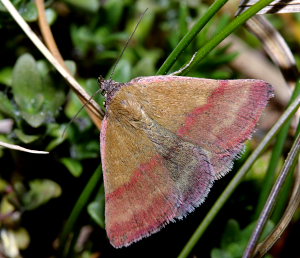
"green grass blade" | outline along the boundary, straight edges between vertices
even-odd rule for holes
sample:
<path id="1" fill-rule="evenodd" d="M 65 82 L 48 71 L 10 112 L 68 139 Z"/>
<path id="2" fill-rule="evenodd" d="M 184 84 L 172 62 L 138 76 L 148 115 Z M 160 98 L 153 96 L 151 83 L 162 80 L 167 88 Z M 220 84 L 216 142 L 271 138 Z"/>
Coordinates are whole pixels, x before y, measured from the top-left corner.
<path id="1" fill-rule="evenodd" d="M 95 171 L 88 182 L 83 190 L 72 211 L 64 227 L 60 240 L 60 246 L 61 250 L 64 254 L 68 253 L 68 249 L 66 245 L 68 241 L 68 237 L 74 230 L 75 225 L 82 211 L 87 204 L 92 194 L 95 190 L 101 179 L 102 175 L 102 170 L 100 165 Z"/>
<path id="2" fill-rule="evenodd" d="M 186 74 L 196 65 L 207 55 L 221 42 L 229 35 L 238 28 L 242 25 L 259 11 L 273 1 L 274 0 L 261 0 L 246 11 L 237 17 L 221 31 L 216 35 L 206 44 L 198 51 L 194 59 L 191 63 L 188 68 L 184 70 L 183 74 Z"/>
<path id="3" fill-rule="evenodd" d="M 197 35 L 201 30 L 214 16 L 218 11 L 228 0 L 216 0 L 210 7 L 204 15 L 198 20 L 190 31 L 185 35 L 165 61 L 162 66 L 158 69 L 157 75 L 162 75 L 166 74 L 178 58 L 179 56 Z"/>

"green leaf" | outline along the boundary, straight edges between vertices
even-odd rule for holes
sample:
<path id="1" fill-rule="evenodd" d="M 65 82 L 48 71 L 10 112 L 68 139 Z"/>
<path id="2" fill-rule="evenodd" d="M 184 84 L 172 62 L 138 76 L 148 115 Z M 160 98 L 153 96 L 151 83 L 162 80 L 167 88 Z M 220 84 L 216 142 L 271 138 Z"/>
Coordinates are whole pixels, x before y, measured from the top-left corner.
<path id="1" fill-rule="evenodd" d="M 74 76 L 76 72 L 77 68 L 76 63 L 74 61 L 70 60 L 66 60 L 65 63 L 65 64 L 70 72 L 72 76 L 73 75 Z"/>
<path id="2" fill-rule="evenodd" d="M 47 119 L 52 120 L 53 117 L 58 113 L 59 109 L 64 102 L 65 100 L 65 94 L 62 86 L 59 82 L 61 81 L 53 79 L 57 79 L 53 76 L 51 76 L 52 68 L 45 60 L 41 60 L 37 62 L 37 66 L 41 79 L 43 87 L 43 92 L 44 102 L 42 108 L 43 112 L 44 112 Z"/>
<path id="3" fill-rule="evenodd" d="M 102 105 L 105 100 L 105 97 L 99 92 L 100 86 L 98 82 L 95 78 L 91 78 L 86 80 L 85 80 L 84 84 L 85 88 L 89 93 L 91 96 L 95 94 L 98 90 L 98 93 L 92 98 L 102 107 L 104 106 Z"/>
<path id="4" fill-rule="evenodd" d="M 27 123 L 31 125 L 31 126 L 36 128 L 40 126 L 44 123 L 46 115 L 45 113 L 41 111 L 41 112 L 36 114 L 32 114 L 24 112 L 21 112 L 22 116 Z"/>
<path id="5" fill-rule="evenodd" d="M 47 130 L 46 134 L 54 138 L 48 145 L 46 148 L 46 150 L 50 152 L 51 151 L 62 143 L 66 140 L 66 135 L 63 135 L 63 132 L 66 126 L 66 125 L 63 124 L 63 125 L 52 123 L 51 124 L 47 124 Z"/>
<path id="6" fill-rule="evenodd" d="M 97 12 L 100 6 L 100 1 L 96 0 L 63 0 L 66 2 L 73 5 L 74 6 L 80 9 L 84 9 L 91 12 Z"/>
<path id="7" fill-rule="evenodd" d="M 13 233 L 15 237 L 17 244 L 18 248 L 22 250 L 26 249 L 29 245 L 30 241 L 30 236 L 28 232 L 25 228 L 18 228 L 18 229 L 13 231 Z"/>
<path id="8" fill-rule="evenodd" d="M 119 61 L 118 65 L 117 65 L 113 75 L 114 80 L 118 82 L 127 82 L 131 79 L 132 75 L 132 71 L 131 64 L 125 59 Z M 108 73 L 111 74 L 111 71 Z"/>
<path id="9" fill-rule="evenodd" d="M 41 136 L 37 135 L 26 135 L 23 131 L 19 129 L 15 129 L 14 132 L 18 138 L 18 139 L 27 144 L 30 143 L 31 143 L 37 140 Z"/>
<path id="10" fill-rule="evenodd" d="M 7 96 L 2 92 L 0 90 L 0 112 L 7 116 L 12 118 L 16 118 L 17 111 L 15 106 L 13 105 L 11 100 L 9 100 Z"/>
<path id="11" fill-rule="evenodd" d="M 139 52 L 139 53 L 142 58 L 136 64 L 132 73 L 132 77 L 134 78 L 140 76 L 150 76 L 154 74 L 155 74 L 156 68 L 156 64 L 161 56 L 162 55 L 161 51 L 157 50 L 147 50 L 141 49 Z"/>
<path id="12" fill-rule="evenodd" d="M 100 227 L 105 228 L 105 202 L 104 185 L 102 184 L 100 188 L 99 194 L 97 196 L 94 201 L 89 204 L 87 209 L 89 214 L 92 218 Z"/>
<path id="13" fill-rule="evenodd" d="M 76 157 L 77 159 L 81 159 L 98 158 L 99 156 L 99 148 L 100 150 L 99 138 L 95 138 L 97 139 L 84 143 L 86 144 L 77 144 L 75 143 L 72 145 L 72 149 L 71 149 L 73 157 Z"/>
<path id="14" fill-rule="evenodd" d="M 8 182 L 1 178 L 0 179 L 0 192 L 4 192 L 9 185 Z"/>
<path id="15" fill-rule="evenodd" d="M 55 182 L 51 180 L 47 179 L 36 179 L 34 180 L 29 182 L 30 190 L 24 194 L 22 196 L 22 202 L 26 210 L 32 210 L 48 202 L 50 199 L 59 197 L 61 194 L 61 187 Z"/>
<path id="16" fill-rule="evenodd" d="M 16 208 L 9 199 L 7 195 L 5 196 L 3 196 L 2 200 L 1 198 L 0 207 L 0 213 L 3 214 L 8 214 L 13 212 L 16 211 Z M 7 217 L 6 219 L 7 223 L 9 221 L 13 221 L 14 219 L 15 218 L 11 218 Z M 8 189 L 9 185 L 5 186 L 8 188 L 3 189 L 3 192 Z"/>
<path id="17" fill-rule="evenodd" d="M 183 39 L 184 35 L 188 32 L 188 21 L 187 23 L 189 16 L 189 10 L 186 2 L 184 1 L 180 3 L 179 16 L 179 29 L 178 39 L 178 43 L 182 37 Z"/>
<path id="18" fill-rule="evenodd" d="M 80 176 L 83 170 L 81 163 L 77 160 L 70 158 L 63 158 L 59 160 L 66 166 L 73 176 L 78 177 Z"/>
<path id="19" fill-rule="evenodd" d="M 256 222 L 253 222 L 245 228 L 241 230 L 237 221 L 232 219 L 230 219 L 227 223 L 226 227 L 223 234 L 221 241 L 221 249 L 214 248 L 211 253 L 211 256 L 215 258 L 221 257 L 236 258 L 242 257 L 244 251 L 254 228 L 256 226 Z M 261 238 L 263 239 L 265 237 L 271 232 L 274 227 L 274 223 L 268 221 Z"/>
<path id="20" fill-rule="evenodd" d="M 107 21 L 109 25 L 113 27 L 117 25 L 122 17 L 122 15 L 125 3 L 124 3 L 125 1 L 114 0 L 110 0 L 105 2 L 105 10 L 106 8 L 108 14 L 108 19 Z"/>
<path id="21" fill-rule="evenodd" d="M 38 15 L 37 6 L 36 8 L 35 2 L 29 2 L 25 4 L 19 9 L 19 12 L 22 16 L 27 22 L 32 22 L 37 21 Z"/>
<path id="22" fill-rule="evenodd" d="M 11 2 L 14 6 L 18 6 L 19 4 L 22 0 L 12 0 Z M 0 0 L 0 11 L 4 11 L 7 12 L 6 8 L 4 6 Z"/>
<path id="23" fill-rule="evenodd" d="M 211 258 L 232 258 L 232 256 L 227 252 L 223 250 L 214 248 L 213 250 L 212 248 L 211 254 Z"/>
<path id="24" fill-rule="evenodd" d="M 36 62 L 33 57 L 29 54 L 23 54 L 17 61 L 15 67 L 14 65 L 13 74 L 12 87 L 14 95 L 14 98 L 20 110 L 21 114 L 25 121 L 33 127 L 38 127 L 44 122 L 46 115 L 42 110 L 44 101 L 44 97 L 42 93 L 42 80 L 40 75 L 38 71 Z"/>
<path id="25" fill-rule="evenodd" d="M 242 253 L 243 253 L 244 249 L 244 246 L 240 246 L 242 245 L 237 241 L 236 243 L 232 243 L 227 246 L 227 252 L 232 256 L 230 257 L 240 258 Z"/>
<path id="26" fill-rule="evenodd" d="M 57 17 L 57 13 L 54 9 L 50 8 L 46 9 L 46 16 L 48 24 L 50 25 L 54 24 L 55 20 L 56 22 Z"/>
<path id="27" fill-rule="evenodd" d="M 12 68 L 10 67 L 6 67 L 0 70 L 0 83 L 2 83 L 8 86 L 11 86 L 12 70 Z"/>
<path id="28" fill-rule="evenodd" d="M 7 143 L 13 144 L 12 140 L 9 138 L 8 139 L 8 135 L 0 134 L 0 141 Z M 0 157 L 1 157 L 3 156 L 6 149 L 5 147 L 0 146 Z"/>
<path id="29" fill-rule="evenodd" d="M 262 182 L 266 174 L 267 168 L 270 161 L 271 154 L 270 150 L 259 157 L 255 162 L 248 173 L 247 174 L 245 178 L 245 180 L 256 180 Z M 280 166 L 282 166 L 283 165 L 283 161 L 282 157 L 280 161 Z"/>
<path id="30" fill-rule="evenodd" d="M 226 247 L 231 243 L 239 240 L 240 238 L 240 229 L 239 225 L 237 221 L 233 219 L 231 219 L 227 222 L 221 242 L 221 248 L 225 248 Z"/>
<path id="31" fill-rule="evenodd" d="M 87 117 L 87 113 L 85 109 L 84 109 L 78 114 L 77 115 L 78 109 L 79 111 L 82 106 L 82 102 L 79 99 L 77 95 L 73 92 L 72 91 L 69 95 L 67 104 L 65 107 L 65 114 L 66 114 L 68 118 L 72 119 L 75 115 L 76 113 L 78 118 L 85 118 Z"/>

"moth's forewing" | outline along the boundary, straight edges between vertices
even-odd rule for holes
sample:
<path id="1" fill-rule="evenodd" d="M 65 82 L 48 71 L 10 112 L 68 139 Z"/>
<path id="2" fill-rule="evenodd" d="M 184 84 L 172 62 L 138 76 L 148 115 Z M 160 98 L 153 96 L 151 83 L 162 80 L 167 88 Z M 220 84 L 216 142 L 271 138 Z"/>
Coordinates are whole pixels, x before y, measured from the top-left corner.
<path id="1" fill-rule="evenodd" d="M 233 160 L 240 152 L 244 143 L 251 135 L 268 100 L 273 95 L 271 86 L 265 82 L 258 80 L 214 80 L 175 76 L 155 76 L 137 78 L 124 85 L 114 94 L 109 103 L 101 132 L 101 154 L 104 173 L 104 179 L 106 195 L 106 230 L 112 244 L 116 247 L 126 246 L 157 231 L 164 225 L 177 218 L 181 218 L 203 202 L 214 180 L 220 177 L 230 170 Z"/>

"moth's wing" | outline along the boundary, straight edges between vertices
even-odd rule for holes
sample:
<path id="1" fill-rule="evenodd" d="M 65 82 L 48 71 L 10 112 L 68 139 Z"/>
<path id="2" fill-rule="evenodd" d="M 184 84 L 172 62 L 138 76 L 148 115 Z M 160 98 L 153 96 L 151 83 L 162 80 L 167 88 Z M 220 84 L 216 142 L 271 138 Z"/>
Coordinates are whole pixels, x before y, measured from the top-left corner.
<path id="1" fill-rule="evenodd" d="M 126 246 L 157 231 L 167 223 L 183 216 L 192 210 L 204 200 L 212 184 L 214 178 L 207 154 L 204 150 L 192 144 L 185 142 L 174 134 L 153 122 L 153 127 L 143 130 L 141 128 L 127 125 L 123 120 L 122 124 L 113 114 L 104 119 L 101 132 L 101 154 L 104 177 L 106 200 L 105 214 L 106 222 L 106 231 L 112 245 L 116 247 Z"/>
<path id="2" fill-rule="evenodd" d="M 101 153 L 106 195 L 106 229 L 111 242 L 116 247 L 125 246 L 157 231 L 165 224 L 190 212 L 204 200 L 214 180 L 227 172 L 231 165 L 233 159 L 240 151 L 243 143 L 251 134 L 268 99 L 273 94 L 270 86 L 264 82 L 255 80 L 219 81 L 173 76 L 150 77 L 138 78 L 123 86 L 112 99 L 110 105 L 110 110 L 103 122 L 101 133 Z M 122 110 L 122 105 L 132 105 L 134 111 Z M 136 113 L 137 109 L 144 112 Z"/>
<path id="3" fill-rule="evenodd" d="M 269 98 L 273 95 L 272 87 L 266 82 L 259 80 L 215 80 L 176 76 L 156 76 L 152 77 L 143 77 L 135 79 L 129 86 L 141 91 L 145 104 L 144 104 L 146 112 L 161 125 L 186 140 L 202 147 L 211 153 L 211 162 L 214 168 L 215 178 L 219 178 L 231 169 L 232 161 L 240 152 L 243 148 L 243 143 L 250 138 L 253 131 Z M 148 106 L 146 103 L 152 103 Z"/>

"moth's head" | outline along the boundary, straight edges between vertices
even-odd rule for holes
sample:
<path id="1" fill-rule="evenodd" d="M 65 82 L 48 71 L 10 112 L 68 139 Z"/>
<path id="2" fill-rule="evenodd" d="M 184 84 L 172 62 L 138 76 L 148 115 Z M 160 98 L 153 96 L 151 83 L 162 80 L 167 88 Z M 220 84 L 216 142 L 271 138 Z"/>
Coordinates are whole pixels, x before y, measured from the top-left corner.
<path id="1" fill-rule="evenodd" d="M 110 92 L 112 92 L 114 87 L 117 83 L 111 79 L 107 80 L 103 77 L 101 75 L 98 77 L 98 81 L 101 91 L 102 94 L 105 95 L 105 96 L 110 94 Z"/>
<path id="2" fill-rule="evenodd" d="M 120 89 L 123 84 L 124 83 L 120 83 L 113 81 L 115 80 L 109 79 L 108 80 L 104 79 L 101 75 L 98 78 L 98 82 L 100 86 L 101 92 L 105 97 L 106 99 L 106 104 L 108 104 L 112 98 L 115 93 Z"/>

